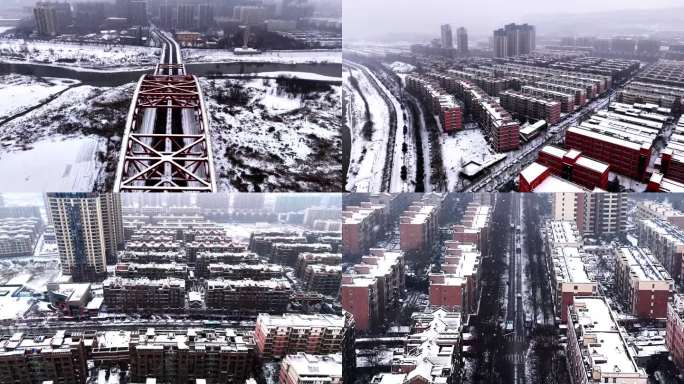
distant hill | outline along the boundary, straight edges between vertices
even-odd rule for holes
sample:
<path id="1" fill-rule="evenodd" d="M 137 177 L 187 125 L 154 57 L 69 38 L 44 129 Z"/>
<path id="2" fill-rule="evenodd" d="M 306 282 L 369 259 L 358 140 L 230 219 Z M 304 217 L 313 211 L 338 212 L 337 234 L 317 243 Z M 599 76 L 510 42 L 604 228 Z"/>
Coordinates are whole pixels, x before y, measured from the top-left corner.
<path id="1" fill-rule="evenodd" d="M 609 36 L 622 34 L 629 35 L 634 34 L 638 35 L 667 34 L 674 32 L 684 33 L 684 25 L 682 18 L 684 7 L 641 10 L 623 10 L 607 12 L 587 13 L 543 14 L 531 14 L 525 17 L 526 21 L 536 26 L 538 33 L 547 36 L 562 36 L 605 35 Z"/>

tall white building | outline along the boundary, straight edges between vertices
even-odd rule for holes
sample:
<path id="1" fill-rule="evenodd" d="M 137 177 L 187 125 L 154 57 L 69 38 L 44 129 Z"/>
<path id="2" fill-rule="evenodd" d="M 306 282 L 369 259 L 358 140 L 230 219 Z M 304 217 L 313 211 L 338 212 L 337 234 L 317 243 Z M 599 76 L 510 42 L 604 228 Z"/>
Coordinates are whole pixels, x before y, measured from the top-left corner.
<path id="1" fill-rule="evenodd" d="M 96 281 L 106 277 L 106 266 L 109 258 L 111 264 L 116 262 L 116 252 L 123 240 L 123 229 L 121 217 L 121 205 L 119 195 L 89 193 L 51 193 L 47 195 L 48 213 L 54 226 L 63 274 L 71 275 L 74 281 Z"/>
<path id="2" fill-rule="evenodd" d="M 575 193 L 569 193 L 566 192 L 562 193 L 557 193 L 553 194 L 552 209 L 553 220 L 570 221 L 576 221 L 577 200 L 578 200 Z"/>
<path id="3" fill-rule="evenodd" d="M 442 48 L 450 49 L 453 48 L 453 35 L 451 27 L 449 24 L 445 24 L 441 26 L 441 44 Z"/>
<path id="4" fill-rule="evenodd" d="M 581 234 L 598 236 L 605 235 L 615 235 L 625 230 L 627 222 L 628 194 L 612 193 L 554 193 L 552 199 L 552 215 L 555 220 L 569 220 L 575 222 L 578 230 Z"/>

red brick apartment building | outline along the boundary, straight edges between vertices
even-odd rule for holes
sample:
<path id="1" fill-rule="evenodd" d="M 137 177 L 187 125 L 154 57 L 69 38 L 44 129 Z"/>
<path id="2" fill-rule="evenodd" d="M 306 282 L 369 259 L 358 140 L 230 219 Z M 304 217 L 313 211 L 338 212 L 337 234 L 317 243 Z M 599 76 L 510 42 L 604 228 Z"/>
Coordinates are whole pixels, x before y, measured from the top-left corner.
<path id="1" fill-rule="evenodd" d="M 569 113 L 575 111 L 575 99 L 574 95 L 568 93 L 560 92 L 549 89 L 542 88 L 534 86 L 522 86 L 521 89 L 522 93 L 532 96 L 556 101 L 556 102 L 560 103 L 561 112 L 565 113 Z"/>
<path id="2" fill-rule="evenodd" d="M 664 319 L 667 315 L 667 307 L 669 298 L 674 289 L 674 283 L 665 269 L 655 258 L 648 249 L 636 247 L 621 247 L 616 250 L 616 269 L 615 273 L 616 289 L 621 300 L 626 304 L 631 314 L 637 317 L 647 319 Z"/>
<path id="3" fill-rule="evenodd" d="M 453 232 L 453 240 L 461 244 L 471 244 L 475 245 L 482 255 L 487 255 L 489 251 L 489 229 L 491 217 L 491 206 L 487 205 L 480 205 L 476 203 L 472 203 L 467 206 L 461 221 L 461 224 L 452 226 Z"/>
<path id="4" fill-rule="evenodd" d="M 578 126 L 573 126 L 567 130 L 565 138 L 565 146 L 582 152 L 593 159 L 610 164 L 612 171 L 639 181 L 644 181 L 652 152 L 653 145 L 665 123 L 635 115 L 627 109 L 615 107 L 612 111 L 599 111 Z"/>
<path id="5" fill-rule="evenodd" d="M 590 190 L 554 174 L 550 168 L 537 162 L 533 162 L 521 171 L 519 175 L 519 181 L 518 192 L 552 193 L 569 192 L 580 193 L 590 192 Z"/>
<path id="6" fill-rule="evenodd" d="M 680 371 L 684 369 L 684 295 L 680 294 L 674 294 L 672 302 L 668 304 L 667 315 L 666 338 L 666 344 L 672 358 L 672 360 Z"/>
<path id="7" fill-rule="evenodd" d="M 353 315 L 356 323 L 356 329 L 363 331 L 371 329 L 381 324 L 384 320 L 386 311 L 391 310 L 399 305 L 399 300 L 403 294 L 405 282 L 405 271 L 404 256 L 402 252 L 393 252 L 382 249 L 371 249 L 369 255 L 363 257 L 360 263 L 353 266 L 351 272 L 343 274 L 340 293 L 342 308 Z"/>
<path id="8" fill-rule="evenodd" d="M 682 183 L 684 183 L 684 117 L 680 117 L 676 124 L 667 146 L 661 153 L 660 162 L 660 170 L 666 178 Z"/>
<path id="9" fill-rule="evenodd" d="M 610 164 L 614 171 L 637 180 L 643 180 L 651 153 L 651 146 L 610 136 L 603 133 L 590 130 L 579 127 L 572 127 L 567 130 L 565 141 L 565 145 L 571 148 L 575 148 L 600 161 Z"/>
<path id="10" fill-rule="evenodd" d="M 431 73 L 428 76 L 449 92 L 455 94 L 456 97 L 463 101 L 466 112 L 472 114 L 479 124 L 493 149 L 498 152 L 505 152 L 519 148 L 520 143 L 519 130 L 520 130 L 519 123 L 512 118 L 511 114 L 499 105 L 496 100 L 489 96 L 480 88 L 468 81 L 449 75 Z"/>
<path id="11" fill-rule="evenodd" d="M 331 354 L 343 352 L 345 340 L 353 330 L 347 317 L 327 314 L 315 314 L 309 315 L 288 313 L 278 316 L 262 313 L 257 318 L 254 336 L 257 352 L 261 359 L 280 358 L 302 352 L 312 354 Z"/>
<path id="12" fill-rule="evenodd" d="M 536 97 L 512 90 L 507 90 L 500 93 L 500 102 L 502 107 L 508 111 L 530 118 L 540 120 L 546 120 L 548 124 L 555 125 L 560 121 L 561 107 L 560 103 L 556 101 Z"/>
<path id="13" fill-rule="evenodd" d="M 454 132 L 462 129 L 462 114 L 460 106 L 453 96 L 449 94 L 435 81 L 429 78 L 421 76 L 409 75 L 405 80 L 407 89 L 412 93 L 418 96 L 426 105 L 429 109 L 431 114 L 438 116 L 444 132 Z"/>
<path id="14" fill-rule="evenodd" d="M 477 203 L 471 203 L 466 208 L 460 224 L 453 226 L 453 239 L 444 242 L 445 247 L 444 258 L 440 272 L 430 274 L 429 296 L 431 305 L 443 307 L 451 311 L 457 311 L 465 313 L 472 313 L 476 308 L 478 285 L 478 274 L 481 254 L 488 254 L 489 228 L 492 208 L 488 205 L 481 205 Z"/>
<path id="15" fill-rule="evenodd" d="M 342 213 L 342 248 L 344 256 L 357 257 L 362 255 L 380 239 L 384 238 L 389 216 L 385 205 L 363 202 L 356 206 L 347 206 Z"/>
<path id="16" fill-rule="evenodd" d="M 551 173 L 590 190 L 597 188 L 606 190 L 608 186 L 610 167 L 608 164 L 598 161 L 582 155 L 580 151 L 572 149 L 567 150 L 554 146 L 548 145 L 541 149 L 538 156 L 537 163 L 548 167 Z M 523 179 L 521 172 L 520 192 L 531 192 L 536 180 Z M 545 178 L 549 174 L 540 174 L 538 178 Z"/>
<path id="17" fill-rule="evenodd" d="M 431 249 L 437 239 L 438 233 L 438 224 L 442 198 L 435 198 L 431 194 L 422 199 L 413 203 L 404 211 L 400 217 L 399 227 L 400 233 L 400 246 L 401 250 L 408 254 L 422 256 Z"/>
<path id="18" fill-rule="evenodd" d="M 460 244 L 455 241 L 447 241 L 444 264 L 442 264 L 442 272 L 430 273 L 430 282 L 429 293 L 430 305 L 442 307 L 452 311 L 461 311 L 465 313 L 471 313 L 476 308 L 478 280 L 478 269 L 481 255 L 474 244 Z"/>

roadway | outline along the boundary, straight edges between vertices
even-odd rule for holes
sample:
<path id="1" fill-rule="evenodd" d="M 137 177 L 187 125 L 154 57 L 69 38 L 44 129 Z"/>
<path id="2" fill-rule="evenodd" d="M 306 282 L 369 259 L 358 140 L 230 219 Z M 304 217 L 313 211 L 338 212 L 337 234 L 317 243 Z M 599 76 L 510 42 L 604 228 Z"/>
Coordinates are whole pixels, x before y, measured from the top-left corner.
<path id="1" fill-rule="evenodd" d="M 511 194 L 510 231 L 507 251 L 508 257 L 508 287 L 506 321 L 505 326 L 507 346 L 507 357 L 513 369 L 512 376 L 515 384 L 525 384 L 525 358 L 528 342 L 526 337 L 525 312 L 523 301 L 523 283 L 524 275 L 522 266 L 523 262 L 521 253 L 522 243 L 520 230 L 521 224 L 521 194 Z"/>
<path id="2" fill-rule="evenodd" d="M 345 59 L 343 64 L 362 72 L 376 91 L 381 97 L 389 112 L 389 122 L 373 122 L 377 127 L 378 123 L 388 124 L 387 136 L 384 138 L 386 147 L 385 159 L 377 159 L 384 162 L 380 184 L 380 191 L 403 192 L 414 192 L 410 182 L 412 178 L 411 174 L 415 166 L 415 160 L 409 161 L 415 154 L 414 142 L 411 128 L 407 125 L 407 133 L 403 134 L 403 126 L 407 124 L 404 118 L 405 105 L 403 104 L 402 95 L 395 94 L 403 92 L 400 85 L 394 84 L 387 84 L 377 77 L 372 69 L 363 64 Z M 401 177 L 402 167 L 406 167 L 408 175 L 405 181 Z M 408 149 L 406 155 L 402 150 L 403 142 L 407 143 Z"/>

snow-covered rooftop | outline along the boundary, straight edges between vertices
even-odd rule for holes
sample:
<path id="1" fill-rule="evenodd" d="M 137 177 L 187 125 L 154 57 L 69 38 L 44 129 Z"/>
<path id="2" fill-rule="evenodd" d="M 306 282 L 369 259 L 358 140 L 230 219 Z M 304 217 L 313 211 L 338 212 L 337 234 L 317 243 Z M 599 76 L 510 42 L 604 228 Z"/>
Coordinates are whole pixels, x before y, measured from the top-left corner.
<path id="1" fill-rule="evenodd" d="M 645 380 L 646 375 L 642 368 L 638 367 L 624 338 L 620 331 L 619 326 L 609 306 L 603 297 L 575 297 L 572 309 L 572 315 L 569 319 L 576 327 L 580 327 L 578 333 L 579 345 L 588 360 L 589 365 L 588 369 L 593 371 L 587 373 L 602 382 L 601 378 L 618 377 L 625 375 L 633 378 L 635 373 Z"/>

